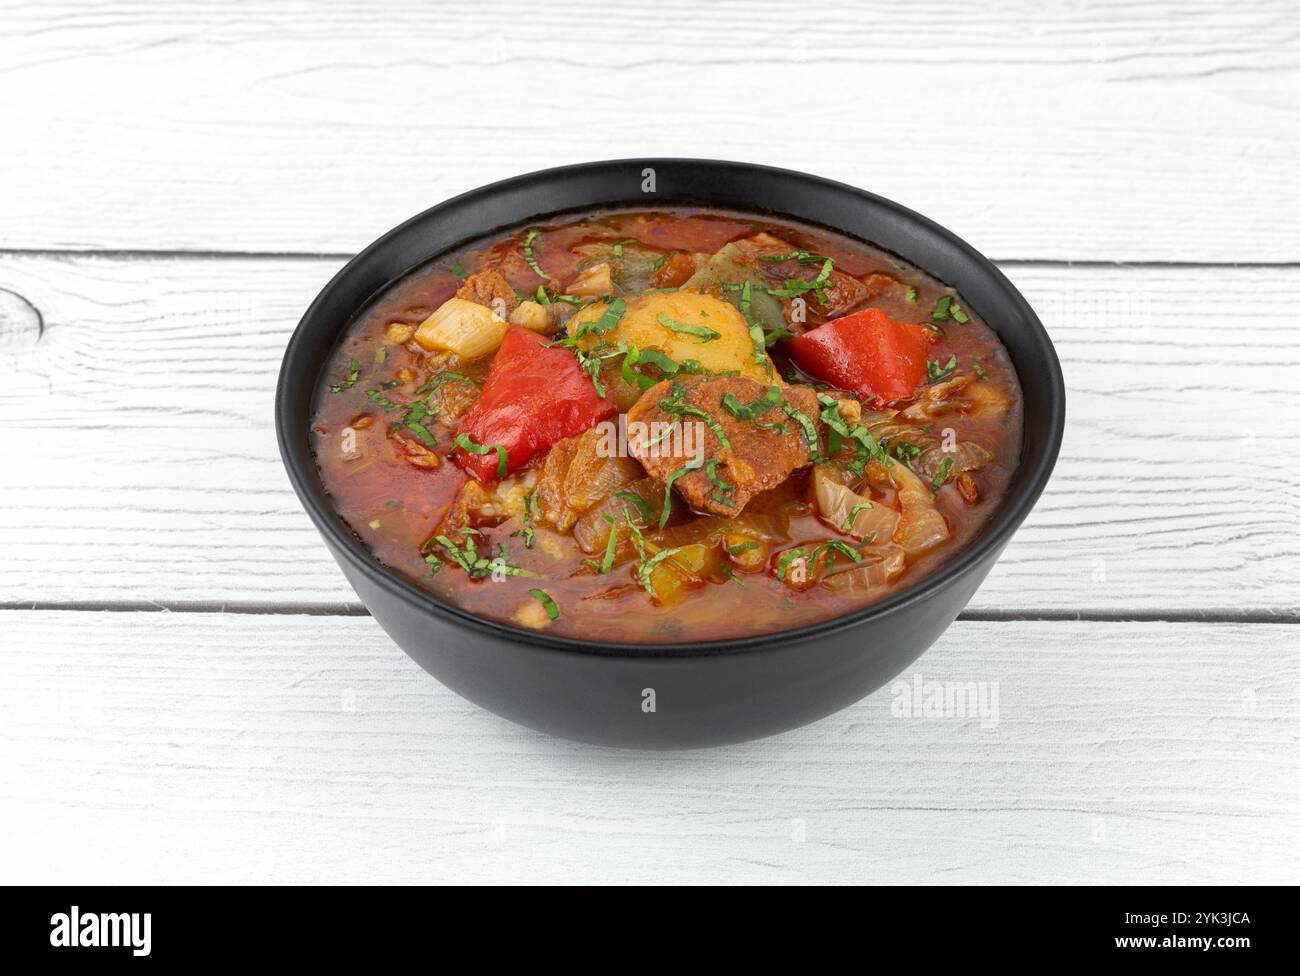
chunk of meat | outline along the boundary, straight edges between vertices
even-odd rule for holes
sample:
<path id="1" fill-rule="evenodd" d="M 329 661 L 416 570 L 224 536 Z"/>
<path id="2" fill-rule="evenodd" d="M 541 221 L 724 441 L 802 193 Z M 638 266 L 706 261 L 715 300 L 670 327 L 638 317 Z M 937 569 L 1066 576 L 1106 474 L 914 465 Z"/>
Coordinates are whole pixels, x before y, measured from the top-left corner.
<path id="1" fill-rule="evenodd" d="M 542 518 L 563 532 L 569 530 L 581 515 L 619 489 L 643 477 L 642 469 L 633 458 L 617 456 L 615 440 L 604 428 L 593 428 L 578 436 L 566 438 L 556 443 L 547 455 L 537 487 L 538 510 Z"/>
<path id="2" fill-rule="evenodd" d="M 506 318 L 518 305 L 519 301 L 514 290 L 503 275 L 494 269 L 488 269 L 470 275 L 464 280 L 454 297 L 473 302 L 490 308 L 502 318 Z"/>
<path id="3" fill-rule="evenodd" d="M 811 290 L 781 299 L 787 321 L 796 325 L 805 324 L 811 327 L 845 314 L 881 293 L 897 281 L 886 274 L 874 273 L 860 279 L 833 266 L 822 292 Z M 819 278 L 825 263 L 809 255 L 802 262 L 795 256 L 783 261 L 771 260 L 778 257 L 796 254 L 799 250 L 791 243 L 768 233 L 763 232 L 735 243 L 744 260 L 774 284 L 789 287 L 790 281 L 812 281 Z"/>
<path id="4" fill-rule="evenodd" d="M 695 510 L 728 515 L 738 514 L 753 495 L 780 485 L 793 471 L 810 463 L 812 458 L 804 424 L 819 438 L 817 392 L 806 386 L 771 386 L 741 377 L 712 377 L 695 380 L 669 380 L 648 389 L 628 414 L 628 447 L 649 474 L 665 485 L 671 477 L 674 490 Z M 731 406 L 744 414 L 754 412 L 754 417 L 737 416 Z"/>

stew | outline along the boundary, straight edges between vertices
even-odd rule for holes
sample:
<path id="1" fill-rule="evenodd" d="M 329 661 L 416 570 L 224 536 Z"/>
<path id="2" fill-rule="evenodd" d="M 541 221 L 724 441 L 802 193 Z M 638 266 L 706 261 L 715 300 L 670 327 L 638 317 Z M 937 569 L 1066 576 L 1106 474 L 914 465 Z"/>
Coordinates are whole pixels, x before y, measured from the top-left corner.
<path id="1" fill-rule="evenodd" d="M 952 289 L 880 248 L 823 229 L 731 213 L 679 208 L 654 212 L 599 212 L 521 229 L 440 257 L 390 286 L 353 321 L 318 386 L 311 437 L 321 476 L 339 514 L 381 562 L 451 603 L 500 622 L 581 638 L 618 642 L 714 641 L 804 626 L 870 604 L 928 575 L 968 544 L 995 511 L 1020 458 L 1022 407 L 1017 375 L 996 335 Z"/>

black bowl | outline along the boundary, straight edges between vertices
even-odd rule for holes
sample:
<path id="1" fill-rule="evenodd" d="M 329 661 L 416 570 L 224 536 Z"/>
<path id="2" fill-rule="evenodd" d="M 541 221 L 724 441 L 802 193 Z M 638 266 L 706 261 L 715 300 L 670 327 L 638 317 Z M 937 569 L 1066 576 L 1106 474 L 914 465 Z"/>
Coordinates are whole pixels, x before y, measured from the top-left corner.
<path id="1" fill-rule="evenodd" d="M 275 402 L 279 447 L 293 487 L 355 591 L 385 631 L 421 666 L 465 698 L 526 726 L 569 738 L 617 746 L 653 748 L 695 747 L 741 741 L 798 727 L 857 701 L 894 677 L 935 641 L 965 606 L 1039 496 L 1050 476 L 1062 438 L 1065 406 L 1063 378 L 1052 344 L 1029 304 L 992 263 L 950 232 L 916 213 L 867 192 L 797 172 L 732 162 L 680 159 L 636 159 L 591 163 L 536 172 L 471 191 L 414 217 L 363 250 L 332 279 L 305 313 L 285 352 Z M 426 592 L 378 563 L 333 509 L 314 464 L 308 438 L 312 395 L 319 375 L 352 317 L 382 288 L 438 254 L 493 232 L 569 211 L 627 206 L 649 209 L 672 204 L 694 204 L 794 218 L 879 244 L 952 286 L 1000 335 L 1019 373 L 1024 399 L 1023 459 L 998 510 L 977 540 L 930 576 L 876 605 L 804 628 L 708 644 L 604 644 L 517 629 L 475 616 Z"/>

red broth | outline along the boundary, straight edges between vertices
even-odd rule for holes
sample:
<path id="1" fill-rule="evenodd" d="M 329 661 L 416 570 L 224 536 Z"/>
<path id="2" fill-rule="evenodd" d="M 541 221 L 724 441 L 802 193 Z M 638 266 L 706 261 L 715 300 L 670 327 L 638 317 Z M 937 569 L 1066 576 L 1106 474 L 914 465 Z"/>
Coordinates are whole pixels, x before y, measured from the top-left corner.
<path id="1" fill-rule="evenodd" d="M 868 605 L 925 577 L 967 546 L 997 509 L 1021 455 L 1022 405 L 1017 376 L 996 334 L 952 289 L 886 251 L 827 230 L 766 218 L 682 208 L 655 212 L 597 212 L 512 231 L 436 259 L 390 286 L 352 322 L 317 388 L 312 436 L 318 467 L 336 509 L 379 561 L 437 596 L 485 618 L 572 637 L 615 642 L 717 641 L 804 626 Z M 615 423 L 666 409 L 670 421 L 703 419 L 701 463 L 667 485 L 669 466 L 643 457 L 591 457 L 593 436 L 565 428 L 605 413 Z M 528 401 L 528 357 L 545 362 L 551 402 Z M 472 430 L 509 430 L 510 446 L 480 443 Z M 746 408 L 775 387 L 767 413 L 745 420 Z M 870 392 L 901 381 L 909 392 L 887 401 Z M 905 352 L 919 342 L 924 331 L 922 370 Z M 520 429 L 501 427 L 501 409 L 513 410 Z M 736 369 L 704 369 L 694 357 L 728 365 Z M 633 345 L 642 359 L 624 368 Z"/>

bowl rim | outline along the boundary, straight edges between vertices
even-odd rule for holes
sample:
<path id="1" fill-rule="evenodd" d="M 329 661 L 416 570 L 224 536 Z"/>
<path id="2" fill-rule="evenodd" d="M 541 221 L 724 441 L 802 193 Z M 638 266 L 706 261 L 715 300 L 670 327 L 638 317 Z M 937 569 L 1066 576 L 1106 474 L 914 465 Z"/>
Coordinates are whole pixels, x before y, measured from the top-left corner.
<path id="1" fill-rule="evenodd" d="M 1022 294 L 993 263 L 964 240 L 932 220 L 893 201 L 851 185 L 799 171 L 759 164 L 702 158 L 634 157 L 577 163 L 538 170 L 501 180 L 458 194 L 407 219 L 361 250 L 333 275 L 305 311 L 286 346 L 277 380 L 274 411 L 278 450 L 296 496 L 336 557 L 341 554 L 350 567 L 412 608 L 488 637 L 518 643 L 564 655 L 631 658 L 699 657 L 771 650 L 844 631 L 874 620 L 901 613 L 977 570 L 991 554 L 994 559 L 1032 510 L 1051 476 L 1063 438 L 1065 418 L 1065 386 L 1059 359 L 1045 327 Z M 1041 448 L 1034 457 L 1022 457 L 1018 471 L 1025 479 L 1018 494 L 1003 501 L 983 529 L 963 550 L 932 573 L 879 602 L 805 626 L 716 641 L 670 642 L 612 642 L 557 635 L 510 625 L 476 615 L 418 586 L 378 560 L 324 499 L 325 491 L 313 462 L 303 463 L 312 452 L 304 437 L 296 446 L 291 440 L 303 434 L 289 429 L 290 385 L 306 350 L 314 343 L 324 309 L 361 264 L 386 247 L 455 206 L 515 189 L 539 180 L 561 177 L 578 178 L 615 167 L 704 167 L 733 175 L 745 171 L 861 197 L 953 247 L 987 276 L 1014 305 L 1044 355 L 1034 366 L 1045 370 L 1050 414 L 1037 420 L 1045 432 Z M 541 219 L 575 210 L 568 207 L 535 215 Z M 666 196 L 658 202 L 663 207 L 687 205 Z M 782 214 L 780 209 L 755 205 L 754 210 Z M 787 213 L 788 217 L 815 225 L 814 221 Z M 918 262 L 906 259 L 927 273 L 934 274 Z M 315 396 L 315 377 L 306 396 Z M 619 204 L 592 204 L 615 209 Z M 431 253 L 420 264 L 438 257 Z"/>

